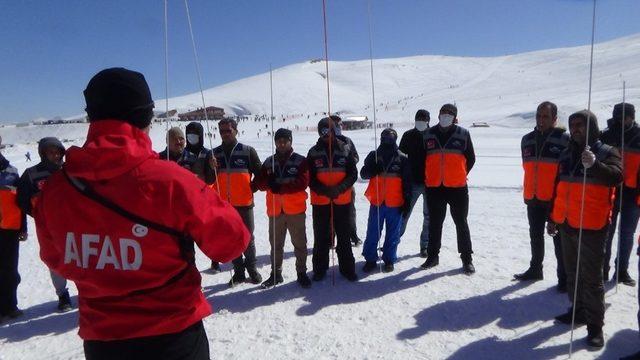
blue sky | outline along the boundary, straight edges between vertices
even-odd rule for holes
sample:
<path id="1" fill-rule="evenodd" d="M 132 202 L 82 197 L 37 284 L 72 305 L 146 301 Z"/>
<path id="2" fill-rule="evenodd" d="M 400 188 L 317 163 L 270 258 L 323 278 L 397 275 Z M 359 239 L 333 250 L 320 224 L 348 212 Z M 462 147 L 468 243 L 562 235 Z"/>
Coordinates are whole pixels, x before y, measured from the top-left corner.
<path id="1" fill-rule="evenodd" d="M 154 98 L 164 98 L 164 0 L 48 0 L 1 1 L 0 43 L 4 51 L 0 59 L 0 122 L 26 121 L 38 117 L 69 116 L 82 113 L 84 106 L 82 91 L 93 74 L 106 67 L 122 66 L 141 71 L 147 77 Z M 375 58 L 382 58 L 429 54 L 468 56 L 492 56 L 557 47 L 582 45 L 590 43 L 592 0 L 371 0 Z M 323 56 L 322 0 L 190 0 L 189 5 L 200 59 L 204 88 L 210 87 L 267 71 L 271 62 L 274 68 Z M 330 60 L 365 59 L 369 57 L 367 10 L 368 0 L 327 0 Z M 198 86 L 183 0 L 169 0 L 169 95 L 175 96 L 197 91 Z M 598 0 L 596 41 L 600 42 L 640 32 L 640 0 Z"/>

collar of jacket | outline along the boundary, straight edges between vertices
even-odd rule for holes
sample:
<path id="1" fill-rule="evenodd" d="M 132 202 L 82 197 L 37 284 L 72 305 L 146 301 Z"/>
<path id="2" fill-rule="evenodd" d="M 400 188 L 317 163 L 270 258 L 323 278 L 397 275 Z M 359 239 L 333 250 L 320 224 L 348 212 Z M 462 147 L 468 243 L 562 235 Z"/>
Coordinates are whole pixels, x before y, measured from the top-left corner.
<path id="1" fill-rule="evenodd" d="M 147 160 L 153 158 L 158 158 L 158 154 L 152 150 L 150 138 L 146 133 L 124 121 L 114 120 L 101 120 L 90 124 L 86 142 L 82 147 L 71 147 L 66 154 L 65 169 L 70 175 L 89 180 L 105 180 L 119 176 L 131 170 Z"/>

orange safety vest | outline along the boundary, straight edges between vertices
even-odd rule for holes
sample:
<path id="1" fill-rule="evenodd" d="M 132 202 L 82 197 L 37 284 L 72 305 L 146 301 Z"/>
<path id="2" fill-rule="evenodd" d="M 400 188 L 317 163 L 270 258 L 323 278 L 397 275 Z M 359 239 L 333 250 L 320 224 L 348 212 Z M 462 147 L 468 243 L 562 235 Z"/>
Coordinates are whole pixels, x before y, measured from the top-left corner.
<path id="1" fill-rule="evenodd" d="M 579 160 L 576 165 L 571 164 L 571 155 L 570 150 L 566 150 L 561 156 L 559 168 L 555 199 L 551 215 L 551 219 L 557 224 L 567 223 L 571 227 L 576 229 L 580 228 L 580 216 L 582 203 L 583 185 L 583 168 Z M 610 221 L 611 213 L 615 196 L 615 188 L 597 179 L 593 178 L 587 169 L 586 186 L 584 190 L 584 210 L 582 222 L 582 228 L 586 230 L 599 230 L 605 227 Z M 598 141 L 592 148 L 598 161 L 602 161 L 608 157 L 612 148 Z"/>
<path id="2" fill-rule="evenodd" d="M 549 201 L 552 199 L 560 155 L 568 146 L 570 137 L 565 130 L 555 128 L 546 137 L 539 151 L 537 147 L 536 138 L 538 131 L 534 130 L 522 138 L 521 149 L 524 172 L 523 192 L 525 200 L 530 200 L 537 199 L 541 201 Z"/>
<path id="3" fill-rule="evenodd" d="M 346 170 L 347 162 L 351 161 L 348 146 L 342 146 L 334 145 L 332 149 L 332 167 L 329 166 L 329 157 L 326 150 L 322 146 L 316 145 L 309 150 L 307 158 L 309 166 L 314 168 L 316 171 L 317 180 L 324 185 L 329 186 L 333 186 L 339 184 L 346 176 Z M 353 189 L 351 186 L 332 201 L 337 205 L 344 205 L 349 204 L 352 200 L 352 193 Z M 311 205 L 328 205 L 332 202 L 328 197 L 318 194 L 311 189 Z"/>
<path id="4" fill-rule="evenodd" d="M 282 194 L 273 194 L 269 188 L 266 194 L 267 215 L 271 217 L 278 216 L 283 213 L 287 215 L 296 215 L 306 212 L 306 200 L 308 196 L 306 190 L 299 191 L 294 193 Z M 276 161 L 275 165 L 273 155 L 265 160 L 263 167 L 274 168 L 276 177 L 276 183 L 281 185 L 288 184 L 295 181 L 298 177 L 301 164 L 305 161 L 305 157 L 293 152 L 282 167 Z"/>
<path id="5" fill-rule="evenodd" d="M 0 186 L 0 229 L 9 230 L 20 230 L 22 219 L 22 212 L 17 203 L 17 196 L 16 187 L 12 186 Z"/>
<path id="6" fill-rule="evenodd" d="M 249 169 L 250 163 L 250 155 L 251 147 L 237 143 L 232 150 L 228 159 L 223 150 L 222 145 L 215 148 L 213 152 L 218 163 L 217 174 L 217 179 L 212 185 L 222 198 L 234 206 L 240 207 L 245 206 L 251 206 L 253 203 L 253 192 L 251 188 L 251 174 Z"/>
<path id="7" fill-rule="evenodd" d="M 388 207 L 400 207 L 404 204 L 404 200 L 402 182 L 402 168 L 403 164 L 402 159 L 402 155 L 398 153 L 393 158 L 381 174 L 379 174 L 370 179 L 368 186 L 365 192 L 365 196 L 373 206 L 379 206 L 383 203 Z"/>
<path id="8" fill-rule="evenodd" d="M 425 185 L 428 187 L 438 187 L 442 186 L 455 188 L 467 186 L 467 162 L 464 153 L 467 147 L 467 143 L 469 138 L 468 130 L 456 125 L 454 132 L 446 143 L 441 145 L 434 131 L 440 131 L 436 126 L 429 129 L 425 137 L 426 150 L 425 167 Z"/>

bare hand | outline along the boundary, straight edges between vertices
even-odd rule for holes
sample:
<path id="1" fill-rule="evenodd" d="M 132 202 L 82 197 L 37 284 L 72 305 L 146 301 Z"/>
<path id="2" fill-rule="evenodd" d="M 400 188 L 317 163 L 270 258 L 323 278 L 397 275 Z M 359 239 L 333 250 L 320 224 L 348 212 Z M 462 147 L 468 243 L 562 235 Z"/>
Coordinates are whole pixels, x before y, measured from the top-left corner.
<path id="1" fill-rule="evenodd" d="M 209 160 L 209 164 L 211 168 L 216 168 L 218 167 L 218 163 L 216 158 L 215 156 L 211 156 Z"/>
<path id="2" fill-rule="evenodd" d="M 587 169 L 593 166 L 596 160 L 596 157 L 594 153 L 590 151 L 589 147 L 586 147 L 584 151 L 582 152 L 581 159 L 583 165 L 585 169 Z"/>

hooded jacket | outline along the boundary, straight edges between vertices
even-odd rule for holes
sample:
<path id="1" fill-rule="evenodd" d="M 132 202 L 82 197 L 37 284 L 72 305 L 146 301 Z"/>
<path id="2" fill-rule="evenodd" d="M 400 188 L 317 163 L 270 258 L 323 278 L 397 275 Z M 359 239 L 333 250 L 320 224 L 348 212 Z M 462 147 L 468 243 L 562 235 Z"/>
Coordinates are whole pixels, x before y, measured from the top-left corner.
<path id="1" fill-rule="evenodd" d="M 204 147 L 204 130 L 202 125 L 198 122 L 191 122 L 186 127 L 187 142 L 185 149 L 190 155 L 185 156 L 183 161 L 182 166 L 189 169 L 202 180 L 209 184 L 213 184 L 215 180 L 215 172 L 210 166 L 209 162 L 213 154 L 211 150 Z M 190 134 L 198 135 L 198 144 L 193 144 L 189 143 L 188 138 Z"/>
<path id="2" fill-rule="evenodd" d="M 201 290 L 201 277 L 196 267 L 181 257 L 182 247 L 176 237 L 138 224 L 84 196 L 69 183 L 64 173 L 83 181 L 97 193 L 131 213 L 150 221 L 189 235 L 206 256 L 216 261 L 226 262 L 236 258 L 245 250 L 250 236 L 236 210 L 223 201 L 200 180 L 173 162 L 160 160 L 151 147 L 151 141 L 145 133 L 125 122 L 113 120 L 101 120 L 90 125 L 86 143 L 81 147 L 69 148 L 64 171 L 54 173 L 47 183 L 34 210 L 41 259 L 54 271 L 76 283 L 79 296 L 79 335 L 86 340 L 117 340 L 180 332 L 210 314 L 211 309 Z"/>
<path id="3" fill-rule="evenodd" d="M 370 152 L 365 159 L 360 175 L 362 179 L 371 179 L 365 195 L 373 205 L 378 206 L 384 202 L 385 206 L 390 207 L 400 207 L 405 204 L 410 204 L 412 195 L 411 184 L 411 169 L 407 156 L 400 152 L 396 144 L 381 144 L 376 151 Z"/>
<path id="4" fill-rule="evenodd" d="M 621 120 L 612 118 L 607 121 L 608 127 L 601 133 L 600 140 L 606 144 L 615 147 L 625 155 L 623 159 L 624 183 L 625 187 L 629 189 L 629 193 L 633 193 L 632 189 L 636 189 L 634 193 L 638 194 L 638 177 L 640 173 L 640 128 L 634 120 L 630 127 L 624 129 L 624 140 L 622 139 L 622 124 Z M 622 148 L 622 140 L 624 143 L 624 148 Z"/>

